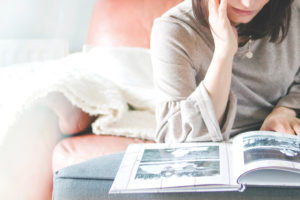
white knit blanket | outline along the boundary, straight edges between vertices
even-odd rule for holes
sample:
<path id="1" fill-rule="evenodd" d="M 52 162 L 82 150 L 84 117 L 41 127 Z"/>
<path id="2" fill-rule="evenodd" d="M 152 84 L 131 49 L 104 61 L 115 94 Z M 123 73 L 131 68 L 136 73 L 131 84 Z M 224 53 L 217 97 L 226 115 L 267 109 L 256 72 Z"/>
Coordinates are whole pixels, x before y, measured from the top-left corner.
<path id="1" fill-rule="evenodd" d="M 31 63 L 7 67 L 0 70 L 0 144 L 8 131 L 16 122 L 18 117 L 30 107 L 37 102 L 39 98 L 44 97 L 51 92 L 61 92 L 69 99 L 72 104 L 77 106 L 89 114 L 98 116 L 97 120 L 92 124 L 92 131 L 96 134 L 111 134 L 153 140 L 155 128 L 154 105 L 154 90 L 152 76 L 152 69 L 149 49 L 121 47 L 119 48 L 95 48 L 87 53 L 74 53 L 61 60 Z M 135 110 L 129 109 L 128 104 L 133 106 Z"/>

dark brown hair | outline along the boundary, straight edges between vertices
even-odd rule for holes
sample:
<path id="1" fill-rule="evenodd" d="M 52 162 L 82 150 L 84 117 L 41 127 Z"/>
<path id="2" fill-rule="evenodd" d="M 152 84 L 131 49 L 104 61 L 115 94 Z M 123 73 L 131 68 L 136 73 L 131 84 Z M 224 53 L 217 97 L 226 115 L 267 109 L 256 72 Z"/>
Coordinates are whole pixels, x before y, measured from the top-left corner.
<path id="1" fill-rule="evenodd" d="M 237 26 L 239 37 L 243 37 L 248 38 L 251 36 L 253 40 L 265 37 L 269 37 L 269 42 L 282 42 L 286 36 L 288 32 L 290 24 L 291 14 L 291 5 L 294 0 L 270 0 L 263 8 L 249 23 L 245 24 L 241 24 Z M 193 0 L 192 5 L 193 3 L 193 11 L 196 18 L 198 22 L 207 27 L 209 27 L 208 18 L 208 0 Z"/>

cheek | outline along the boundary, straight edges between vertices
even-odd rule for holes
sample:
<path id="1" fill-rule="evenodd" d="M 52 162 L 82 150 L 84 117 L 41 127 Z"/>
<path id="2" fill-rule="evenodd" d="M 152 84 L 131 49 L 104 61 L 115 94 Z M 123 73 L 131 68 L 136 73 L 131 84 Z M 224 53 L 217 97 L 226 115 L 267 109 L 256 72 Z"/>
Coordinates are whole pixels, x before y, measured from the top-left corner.
<path id="1" fill-rule="evenodd" d="M 237 5 L 236 0 L 228 0 L 227 7 L 234 7 L 234 5 Z"/>
<path id="2" fill-rule="evenodd" d="M 240 0 L 227 0 L 229 6 L 230 5 L 235 5 L 239 4 Z"/>
<path id="3" fill-rule="evenodd" d="M 269 1 L 270 0 L 266 0 L 262 1 L 260 7 L 260 11 Z"/>

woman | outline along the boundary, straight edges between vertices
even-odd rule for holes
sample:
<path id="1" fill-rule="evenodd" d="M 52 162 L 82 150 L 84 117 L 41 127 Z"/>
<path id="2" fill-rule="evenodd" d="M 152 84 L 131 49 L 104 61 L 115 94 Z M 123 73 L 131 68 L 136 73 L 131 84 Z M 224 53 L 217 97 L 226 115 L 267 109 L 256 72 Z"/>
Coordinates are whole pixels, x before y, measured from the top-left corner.
<path id="1" fill-rule="evenodd" d="M 151 38 L 151 48 L 153 61 L 155 81 L 159 96 L 157 110 L 158 123 L 157 140 L 161 142 L 174 142 L 216 140 L 228 139 L 229 134 L 233 135 L 239 132 L 254 129 L 271 130 L 299 134 L 299 121 L 296 117 L 296 109 L 300 108 L 299 102 L 300 80 L 298 69 L 300 65 L 300 42 L 299 38 L 300 28 L 299 0 L 292 2 L 288 0 L 226 0 L 195 0 L 186 0 L 166 13 L 161 17 L 155 20 Z M 222 193 L 207 194 L 195 193 L 149 194 L 136 194 L 108 195 L 108 191 L 119 167 L 123 153 L 98 158 L 56 172 L 54 179 L 53 199 L 161 199 L 185 199 L 189 200 L 200 199 L 239 199 L 242 195 Z M 269 193 L 274 191 L 265 189 L 257 190 L 253 189 L 241 197 L 245 199 L 260 195 L 269 198 Z M 277 28 L 285 34 L 276 34 Z M 67 126 L 68 133 L 74 131 Z M 291 22 L 288 18 L 291 11 Z M 277 13 L 272 16 L 265 16 L 273 13 Z M 261 20 L 268 23 L 260 23 L 256 26 Z M 269 7 L 271 11 L 265 10 Z"/>
<path id="2" fill-rule="evenodd" d="M 297 113 L 300 108 L 300 36 L 300 27 L 299 1 L 287 0 L 187 0 L 155 20 L 152 32 L 151 49 L 155 82 L 159 97 L 156 111 L 158 126 L 156 138 L 158 142 L 214 141 L 225 140 L 238 133 L 250 130 L 267 130 L 300 135 L 300 121 L 297 117 Z"/>

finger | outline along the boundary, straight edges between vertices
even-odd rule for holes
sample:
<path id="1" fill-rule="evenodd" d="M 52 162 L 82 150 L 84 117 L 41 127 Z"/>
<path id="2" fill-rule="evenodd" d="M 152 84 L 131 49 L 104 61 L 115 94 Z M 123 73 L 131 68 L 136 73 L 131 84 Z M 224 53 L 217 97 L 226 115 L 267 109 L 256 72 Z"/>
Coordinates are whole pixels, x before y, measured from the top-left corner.
<path id="1" fill-rule="evenodd" d="M 291 135 L 295 135 L 294 129 L 290 127 L 286 129 L 284 133 L 290 134 Z"/>
<path id="2" fill-rule="evenodd" d="M 293 127 L 293 129 L 295 133 L 295 134 L 300 136 L 300 124 L 299 123 L 295 123 Z"/>
<path id="3" fill-rule="evenodd" d="M 260 131 L 275 131 L 273 128 L 266 126 L 263 125 L 260 129 Z"/>
<path id="4" fill-rule="evenodd" d="M 274 131 L 272 130 L 271 129 L 268 125 L 268 123 L 264 122 L 260 128 L 260 131 Z"/>
<path id="5" fill-rule="evenodd" d="M 289 124 L 284 124 L 286 125 L 282 124 L 278 123 L 279 124 L 276 124 L 273 128 L 275 132 L 286 133 L 286 134 L 290 134 L 294 135 L 295 133 L 293 129 Z"/>
<path id="6" fill-rule="evenodd" d="M 269 121 L 267 118 L 263 123 L 260 129 L 262 131 L 272 131 L 276 132 L 276 129 L 275 129 L 278 124 L 276 123 L 273 122 L 275 121 Z"/>
<path id="7" fill-rule="evenodd" d="M 218 6 L 219 8 L 218 3 L 219 0 L 209 0 L 209 15 L 211 15 L 212 16 L 217 14 L 218 12 Z"/>
<path id="8" fill-rule="evenodd" d="M 295 135 L 295 133 L 292 127 L 288 126 L 287 127 L 283 127 L 280 129 L 281 130 L 277 132 L 287 133 L 285 134 Z"/>
<path id="9" fill-rule="evenodd" d="M 220 16 L 225 17 L 223 18 L 227 17 L 227 4 L 228 0 L 221 0 L 220 5 L 218 11 Z"/>

